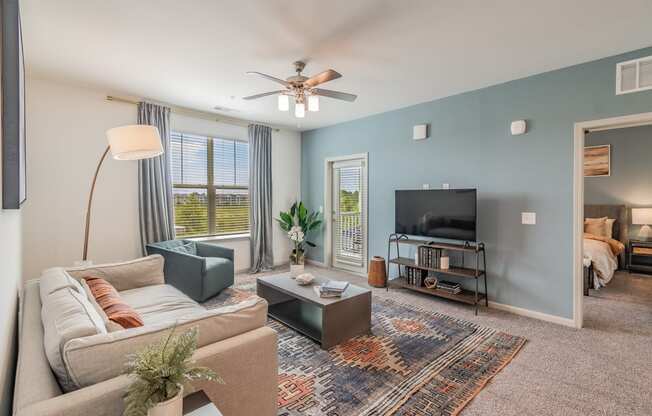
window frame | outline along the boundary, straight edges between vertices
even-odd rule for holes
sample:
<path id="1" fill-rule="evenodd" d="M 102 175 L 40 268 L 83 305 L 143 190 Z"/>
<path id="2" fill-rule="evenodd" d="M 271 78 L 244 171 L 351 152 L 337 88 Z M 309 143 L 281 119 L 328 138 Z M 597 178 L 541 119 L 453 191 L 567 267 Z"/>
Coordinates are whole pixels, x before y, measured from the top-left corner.
<path id="1" fill-rule="evenodd" d="M 206 170 L 207 184 L 190 184 L 176 183 L 172 179 L 172 190 L 174 195 L 174 188 L 183 189 L 192 189 L 205 190 L 207 193 L 207 199 L 208 233 L 199 235 L 186 236 L 181 238 L 188 239 L 201 239 L 213 237 L 219 238 L 222 237 L 249 235 L 251 230 L 251 222 L 249 217 L 246 230 L 220 233 L 216 228 L 216 200 L 217 190 L 246 190 L 249 198 L 249 178 L 247 178 L 247 186 L 235 185 L 215 185 L 214 182 L 214 140 L 216 139 L 235 142 L 246 143 L 248 152 L 249 141 L 245 140 L 230 138 L 196 134 L 176 131 L 172 131 L 170 135 L 205 137 L 207 141 L 207 161 Z M 234 179 L 237 171 L 237 164 L 234 162 Z M 247 157 L 247 169 L 249 169 L 249 157 Z M 175 213 L 174 225 L 176 228 L 176 215 Z M 234 159 L 237 157 L 234 150 Z"/>

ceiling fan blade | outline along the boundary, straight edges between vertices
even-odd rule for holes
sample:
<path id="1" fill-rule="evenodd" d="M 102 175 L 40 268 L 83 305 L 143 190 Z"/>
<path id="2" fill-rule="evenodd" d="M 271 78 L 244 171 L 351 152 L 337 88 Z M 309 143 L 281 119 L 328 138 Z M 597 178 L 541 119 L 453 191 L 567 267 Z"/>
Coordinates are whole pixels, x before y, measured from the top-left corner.
<path id="1" fill-rule="evenodd" d="M 290 87 L 291 85 L 289 82 L 263 73 L 252 71 L 250 71 L 245 74 L 252 75 L 258 75 L 269 80 L 273 81 L 285 86 L 286 87 Z"/>
<path id="2" fill-rule="evenodd" d="M 337 99 L 351 102 L 356 101 L 357 95 L 337 91 L 322 89 L 312 89 L 310 93 L 317 95 Z"/>
<path id="3" fill-rule="evenodd" d="M 342 75 L 331 69 L 325 71 L 310 78 L 304 82 L 304 86 L 311 88 L 323 83 L 336 79 L 341 77 Z"/>
<path id="4" fill-rule="evenodd" d="M 267 96 L 274 95 L 284 92 L 286 92 L 283 90 L 277 90 L 279 91 L 275 91 L 264 93 L 258 94 L 245 97 L 242 98 L 245 100 L 252 100 L 260 98 Z"/>

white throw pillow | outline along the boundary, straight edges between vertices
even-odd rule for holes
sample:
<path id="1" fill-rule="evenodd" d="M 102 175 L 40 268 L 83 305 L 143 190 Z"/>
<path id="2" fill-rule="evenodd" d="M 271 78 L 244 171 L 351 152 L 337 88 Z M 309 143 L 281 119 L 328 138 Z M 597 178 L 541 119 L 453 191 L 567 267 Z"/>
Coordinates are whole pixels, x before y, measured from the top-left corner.
<path id="1" fill-rule="evenodd" d="M 43 270 L 41 275 L 39 285 L 41 299 L 42 303 L 47 296 L 63 288 L 70 288 L 85 296 L 85 292 L 78 281 L 67 273 L 63 268 L 59 267 Z"/>

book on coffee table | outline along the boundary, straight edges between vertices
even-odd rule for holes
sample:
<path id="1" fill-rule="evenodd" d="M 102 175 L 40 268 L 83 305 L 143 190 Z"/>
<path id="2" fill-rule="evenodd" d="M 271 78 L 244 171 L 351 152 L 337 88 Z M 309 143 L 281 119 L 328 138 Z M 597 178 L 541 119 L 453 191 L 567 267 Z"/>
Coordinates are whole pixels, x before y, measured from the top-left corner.
<path id="1" fill-rule="evenodd" d="M 320 286 L 326 291 L 339 292 L 344 292 L 349 285 L 349 282 L 343 281 L 330 280 Z"/>

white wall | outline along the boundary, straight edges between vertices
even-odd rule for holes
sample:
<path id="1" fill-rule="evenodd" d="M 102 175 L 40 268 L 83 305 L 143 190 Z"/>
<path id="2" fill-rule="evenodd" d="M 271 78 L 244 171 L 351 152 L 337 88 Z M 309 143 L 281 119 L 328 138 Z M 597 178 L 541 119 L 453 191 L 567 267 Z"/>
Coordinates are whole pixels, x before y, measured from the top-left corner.
<path id="1" fill-rule="evenodd" d="M 12 403 L 10 399 L 13 394 L 13 386 L 16 350 L 17 304 L 18 288 L 21 282 L 21 211 L 0 210 L 0 259 L 0 318 L 0 366 L 0 393 L 2 398 L 0 406 L 0 415 L 10 415 Z"/>
<path id="2" fill-rule="evenodd" d="M 44 268 L 60 265 L 71 265 L 82 256 L 84 214 L 91 179 L 98 160 L 106 145 L 105 131 L 110 127 L 136 123 L 136 107 L 130 104 L 105 101 L 107 90 L 89 88 L 41 79 L 27 78 L 28 177 L 29 197 L 24 210 L 23 266 L 25 279 L 37 277 Z M 96 263 L 129 259 L 140 256 L 137 191 L 137 162 L 114 161 L 108 158 L 98 180 L 94 199 L 89 256 Z M 298 196 L 300 187 L 300 136 L 298 132 L 282 131 L 273 133 L 273 177 L 274 213 L 286 207 Z M 172 115 L 172 128 L 181 131 L 225 137 L 246 138 L 246 128 L 178 115 Z M 249 240 L 218 241 L 218 244 L 236 249 L 236 270 L 243 270 L 249 267 Z M 274 242 L 275 264 L 285 263 L 289 254 L 289 244 L 281 237 L 281 231 L 275 226 Z"/>

